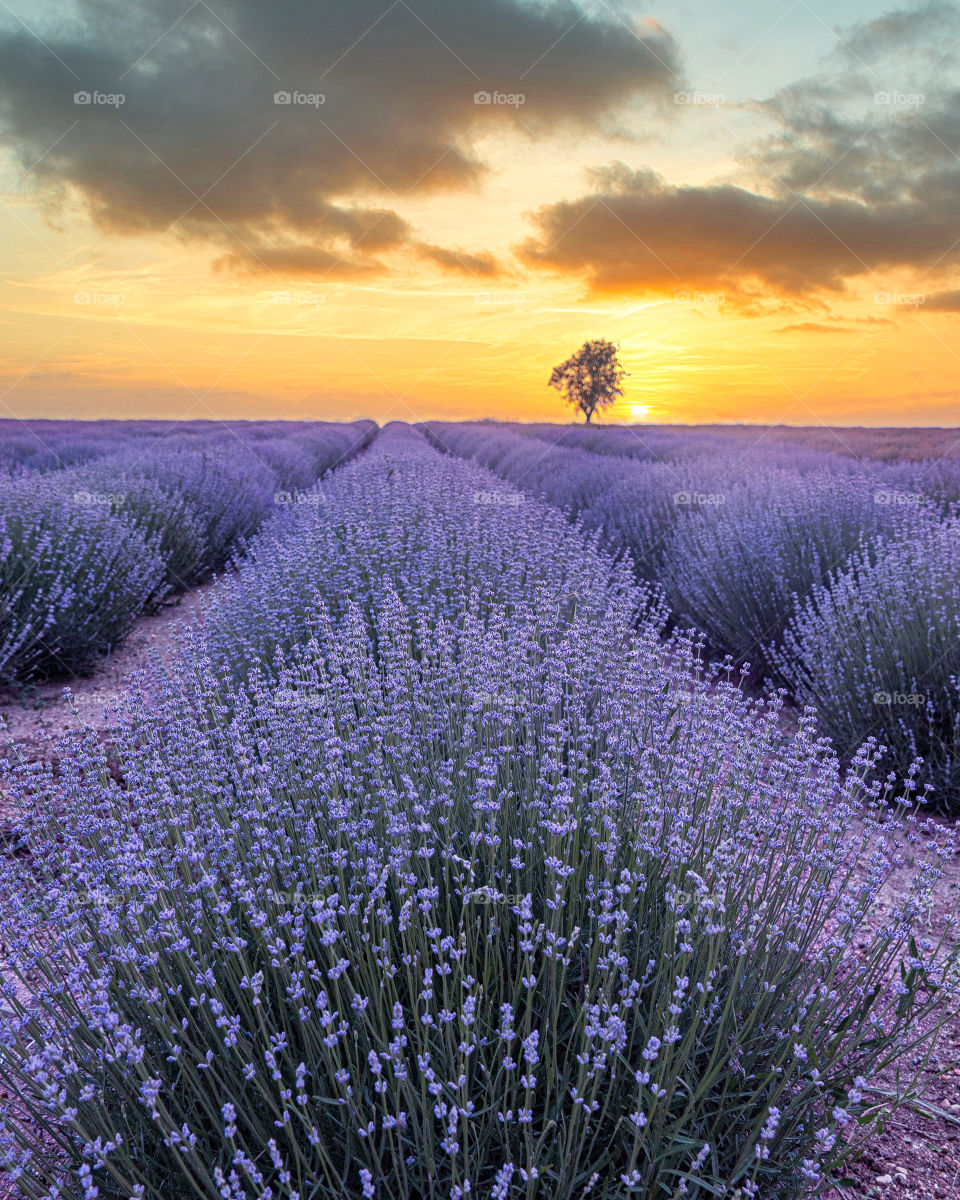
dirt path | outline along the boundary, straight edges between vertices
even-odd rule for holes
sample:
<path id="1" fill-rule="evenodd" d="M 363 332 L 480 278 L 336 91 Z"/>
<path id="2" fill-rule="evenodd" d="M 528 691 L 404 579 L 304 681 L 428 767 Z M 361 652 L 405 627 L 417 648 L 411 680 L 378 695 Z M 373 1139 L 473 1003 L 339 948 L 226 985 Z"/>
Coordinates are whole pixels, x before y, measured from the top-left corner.
<path id="1" fill-rule="evenodd" d="M 176 655 L 176 635 L 198 621 L 217 583 L 214 579 L 179 597 L 177 602 L 138 622 L 125 641 L 103 660 L 91 675 L 28 685 L 16 690 L 0 689 L 0 757 L 7 757 L 12 745 L 27 759 L 42 759 L 50 753 L 49 742 L 82 724 L 91 726 L 99 732 L 107 733 L 110 725 L 109 711 L 125 693 L 130 675 L 148 667 L 153 660 L 172 661 Z M 0 828 L 9 823 L 12 815 L 10 804 L 0 791 Z"/>
<path id="2" fill-rule="evenodd" d="M 960 1014 L 955 1003 L 953 1016 L 942 1030 L 935 1049 L 918 1082 L 921 1103 L 942 1111 L 944 1116 L 906 1106 L 900 1108 L 883 1131 L 869 1140 L 860 1158 L 848 1167 L 847 1175 L 856 1182 L 850 1189 L 825 1191 L 823 1200 L 960 1200 Z M 936 904 L 929 928 L 930 937 L 940 937 L 960 901 L 960 855 L 946 863 L 943 876 L 936 888 Z M 900 899 L 909 889 L 913 862 L 908 862 L 892 874 L 879 895 L 869 923 L 872 928 L 879 928 Z M 781 711 L 781 726 L 787 734 L 797 732 L 799 712 L 789 701 Z M 958 942 L 957 928 L 947 933 L 948 945 Z M 887 1085 L 895 1087 L 893 1072 L 888 1072 Z M 946 829 L 956 823 L 941 819 Z"/>
<path id="3" fill-rule="evenodd" d="M 826 1192 L 824 1200 L 853 1200 L 894 1197 L 904 1200 L 960 1200 L 960 1013 L 954 1000 L 953 1014 L 941 1033 L 935 1049 L 917 1084 L 921 1103 L 942 1111 L 942 1116 L 909 1105 L 899 1109 L 883 1132 L 870 1139 L 859 1160 L 851 1165 L 847 1174 L 857 1182 L 850 1190 Z M 960 857 L 954 857 L 945 867 L 944 876 L 936 886 L 936 904 L 930 919 L 929 936 L 937 937 L 944 932 L 960 898 Z M 907 892 L 912 865 L 908 862 L 894 873 L 881 892 L 869 924 L 879 927 L 899 896 Z M 948 945 L 957 943 L 957 927 L 947 932 Z M 893 1089 L 895 1082 L 892 1070 L 884 1082 Z"/>

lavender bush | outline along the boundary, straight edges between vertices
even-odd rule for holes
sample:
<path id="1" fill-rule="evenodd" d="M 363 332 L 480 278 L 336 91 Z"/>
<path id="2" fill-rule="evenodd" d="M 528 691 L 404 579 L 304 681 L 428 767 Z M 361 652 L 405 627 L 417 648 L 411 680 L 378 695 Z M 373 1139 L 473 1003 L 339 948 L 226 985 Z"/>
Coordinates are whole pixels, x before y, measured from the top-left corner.
<path id="1" fill-rule="evenodd" d="M 842 755 L 849 756 L 870 735 L 888 748 L 884 764 L 903 775 L 918 756 L 925 761 L 919 778 L 932 786 L 931 805 L 941 812 L 960 814 L 960 523 L 954 521 L 931 524 L 928 530 L 900 543 L 881 546 L 875 556 L 859 554 L 825 586 L 817 586 L 787 628 L 779 668 L 802 703 L 816 705 L 821 726 Z"/>
<path id="2" fill-rule="evenodd" d="M 0 468 L 17 468 L 26 473 L 44 473 L 95 460 L 111 453 L 116 445 L 103 430 L 100 422 L 0 420 Z M 124 440 L 129 444 L 138 437 L 127 433 Z"/>
<path id="3" fill-rule="evenodd" d="M 667 565 L 674 533 L 678 525 L 705 506 L 722 504 L 738 475 L 725 460 L 688 462 L 650 463 L 628 473 L 583 512 L 581 518 L 585 527 L 599 529 L 608 548 L 615 553 L 626 552 L 640 579 L 660 583 Z"/>
<path id="4" fill-rule="evenodd" d="M 185 496 L 170 488 L 164 488 L 154 480 L 139 473 L 137 456 L 117 456 L 108 459 L 101 467 L 96 465 L 62 473 L 57 483 L 69 502 L 97 505 L 125 518 L 154 544 L 165 568 L 163 589 L 156 595 L 148 599 L 147 606 L 166 595 L 181 593 L 202 579 L 205 545 L 201 527 L 195 507 Z"/>
<path id="5" fill-rule="evenodd" d="M 530 494 L 539 496 L 588 528 L 601 530 L 606 547 L 615 554 L 627 552 L 640 579 L 659 583 L 665 574 L 673 529 L 689 514 L 716 510 L 742 481 L 760 475 L 752 491 L 762 500 L 785 480 L 796 494 L 794 503 L 802 509 L 804 480 L 808 475 L 813 509 L 824 480 L 831 480 L 837 491 L 852 486 L 865 496 L 893 484 L 882 479 L 870 491 L 873 474 L 863 472 L 850 460 L 801 447 L 756 444 L 662 430 L 544 426 L 455 425 L 433 422 L 421 427 L 439 450 L 476 460 Z M 790 476 L 780 475 L 777 468 L 790 462 Z M 868 538 L 878 521 L 871 520 L 863 532 Z M 691 620 L 683 605 L 678 615 Z M 802 584 L 806 574 L 802 571 L 796 583 Z"/>
<path id="6" fill-rule="evenodd" d="M 960 504 L 960 460 L 953 458 L 943 458 L 893 464 L 885 466 L 879 487 L 887 492 L 889 503 L 902 505 L 916 504 L 926 498 L 932 501 L 944 515 L 956 513 Z"/>
<path id="7" fill-rule="evenodd" d="M 161 422 L 31 422 L 16 422 L 18 463 L 13 463 L 0 495 L 0 511 L 6 533 L 0 544 L 3 591 L 0 612 L 0 680 L 19 681 L 85 669 L 125 634 L 134 619 L 169 595 L 194 586 L 222 568 L 241 552 L 244 544 L 301 482 L 308 488 L 320 474 L 349 459 L 368 444 L 376 429 L 375 424 L 269 423 L 261 425 L 206 423 L 184 429 Z M 41 471 L 36 458 L 46 456 Z"/>
<path id="8" fill-rule="evenodd" d="M 796 604 L 804 600 L 812 588 L 844 565 L 850 555 L 868 545 L 882 533 L 903 537 L 926 517 L 922 506 L 878 503 L 876 478 L 871 474 L 839 476 L 832 473 L 798 473 L 773 469 L 758 472 L 709 503 L 699 504 L 693 518 L 678 524 L 666 555 L 663 584 L 672 608 L 679 618 L 704 632 L 716 654 L 729 654 L 737 664 L 748 662 L 762 675 L 776 675 L 775 652 Z"/>
<path id="9" fill-rule="evenodd" d="M 786 440 L 778 430 L 774 441 L 743 430 L 685 433 L 679 430 L 478 424 L 456 425 L 434 422 L 423 428 L 437 448 L 480 461 L 516 485 L 560 507 L 587 528 L 600 531 L 605 546 L 615 554 L 626 553 L 639 579 L 664 589 L 676 623 L 694 626 L 706 635 L 711 653 L 752 664 L 758 677 L 791 687 L 798 673 L 781 667 L 779 646 L 793 609 L 857 553 L 870 561 L 875 541 L 919 537 L 931 518 L 955 513 L 960 484 L 956 461 L 948 459 L 898 463 L 866 462 Z M 941 715 L 934 717 L 922 706 L 899 707 L 888 734 L 913 753 L 924 746 L 939 762 L 953 737 Z M 825 699 L 836 711 L 860 714 L 840 731 L 837 717 L 825 714 L 825 724 L 848 754 L 873 721 L 863 721 L 863 687 L 853 684 L 843 703 Z M 911 671 L 940 678 L 935 655 L 912 660 Z M 818 688 L 807 682 L 801 696 L 815 699 Z M 909 762 L 906 749 L 895 757 L 902 770 Z M 834 671 L 829 686 L 842 689 L 842 678 Z M 943 769 L 931 763 L 931 776 L 943 780 Z M 840 637 L 839 624 L 827 638 Z"/>
<path id="10" fill-rule="evenodd" d="M 492 426 L 432 422 L 420 427 L 435 447 L 446 453 L 473 459 L 531 495 L 544 499 L 575 519 L 630 471 L 629 464 L 602 459 L 586 452 L 545 444 L 537 439 L 518 436 L 515 432 Z"/>
<path id="11" fill-rule="evenodd" d="M 681 431 L 660 427 L 608 425 L 600 426 L 535 424 L 529 425 L 510 426 L 511 431 L 569 449 L 574 449 L 608 457 L 625 457 L 637 462 L 671 462 L 717 452 L 724 448 L 723 442 L 717 436 L 699 432 Z"/>
<path id="12" fill-rule="evenodd" d="M 785 441 L 749 426 L 714 429 L 637 425 L 628 426 L 538 425 L 512 425 L 505 427 L 512 432 L 537 438 L 568 449 L 582 450 L 598 455 L 628 458 L 639 463 L 673 463 L 717 461 L 725 460 L 733 470 L 743 473 L 757 463 L 805 471 L 826 470 L 845 472 L 858 469 L 856 459 L 844 457 L 847 451 L 843 436 L 836 437 L 834 450 L 815 448 L 798 441 Z"/>
<path id="13" fill-rule="evenodd" d="M 310 433 L 302 432 L 290 446 L 298 461 L 287 457 L 286 439 L 263 445 L 250 440 L 248 445 L 233 435 L 222 435 L 217 445 L 204 449 L 155 452 L 140 458 L 139 472 L 189 500 L 200 526 L 203 550 L 195 569 L 198 580 L 222 569 L 291 491 L 298 490 L 296 481 L 303 477 L 304 465 L 297 452 L 305 450 L 314 467 L 310 484 L 322 473 L 348 460 L 370 441 L 372 422 L 358 422 L 359 427 L 326 425 Z"/>
<path id="14" fill-rule="evenodd" d="M 448 583 L 431 538 L 381 560 L 372 597 L 367 542 L 356 536 L 365 488 L 371 515 L 393 486 L 392 540 L 410 538 L 423 493 L 455 468 L 473 484 L 477 469 L 434 458 L 419 439 L 388 430 L 380 453 L 342 475 L 351 486 L 330 501 L 329 525 L 341 531 L 342 594 L 319 600 L 312 635 L 230 690 L 199 639 L 152 709 L 134 696 L 116 739 L 121 785 L 93 737 L 65 742 L 58 769 L 23 767 L 4 782 L 22 801 L 21 836 L 33 855 L 4 865 L 5 941 L 29 1000 L 10 985 L 0 1074 L 17 1097 L 2 1120 L 5 1161 L 25 1196 L 320 1200 L 708 1196 L 793 1198 L 834 1178 L 886 1107 L 873 1087 L 878 1072 L 928 1040 L 956 968 L 922 932 L 943 834 L 891 819 L 895 792 L 862 782 L 866 758 L 841 782 L 836 761 L 805 724 L 789 741 L 779 732 L 776 710 L 697 670 L 696 649 L 677 639 L 665 649 L 652 622 L 636 628 L 609 563 L 589 605 L 542 604 L 543 580 L 555 577 L 537 523 L 485 525 L 528 565 L 498 597 L 504 552 L 469 562 L 469 586 L 437 603 L 438 620 L 421 615 Z M 920 862 L 911 890 L 871 934 L 872 902 L 907 848 Z M 469 548 L 472 508 L 450 514 Z M 284 628 L 284 593 L 273 592 L 278 628 Z M 286 530 L 309 541 L 317 525 Z"/>
<path id="15" fill-rule="evenodd" d="M 303 449 L 312 460 L 314 480 L 332 470 L 345 464 L 371 444 L 378 431 L 376 423 L 369 420 L 359 420 L 345 425 L 319 424 L 291 432 L 285 440 L 289 444 Z"/>
<path id="16" fill-rule="evenodd" d="M 133 623 L 163 592 L 165 571 L 156 540 L 146 538 L 129 520 L 112 515 L 110 504 L 90 503 L 88 495 L 76 497 L 53 481 L 27 479 L 0 485 L 0 680 L 7 683 L 87 670 L 97 658 L 122 639 Z"/>
<path id="17" fill-rule="evenodd" d="M 388 427 L 362 461 L 338 471 L 319 489 L 294 496 L 253 542 L 235 577 L 225 580 L 207 620 L 212 655 L 225 672 L 242 675 L 257 661 L 269 666 L 278 647 L 291 648 L 308 642 L 328 608 L 339 614 L 349 601 L 373 612 L 386 593 L 397 590 L 404 604 L 429 625 L 456 620 L 470 603 L 483 612 L 500 603 L 516 608 L 534 601 L 562 617 L 573 611 L 602 611 L 613 602 L 656 620 L 656 605 L 648 594 L 631 589 L 628 571 L 614 566 L 573 530 L 560 514 L 534 501 L 482 469 L 434 454 L 420 435 L 406 427 Z"/>
<path id="18" fill-rule="evenodd" d="M 228 452 L 211 450 L 156 451 L 140 458 L 137 470 L 166 490 L 173 491 L 185 498 L 193 509 L 201 534 L 202 556 L 197 565 L 197 577 L 202 578 L 223 568 L 241 541 L 253 535 L 272 510 L 276 482 L 273 470 L 254 453 L 238 445 Z"/>

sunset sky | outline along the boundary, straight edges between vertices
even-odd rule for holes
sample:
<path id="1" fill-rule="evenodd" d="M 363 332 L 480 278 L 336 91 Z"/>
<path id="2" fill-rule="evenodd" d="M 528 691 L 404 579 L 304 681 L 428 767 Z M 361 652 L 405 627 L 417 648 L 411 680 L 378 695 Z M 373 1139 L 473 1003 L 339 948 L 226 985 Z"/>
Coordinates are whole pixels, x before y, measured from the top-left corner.
<path id="1" fill-rule="evenodd" d="M 552 367 L 588 337 L 618 340 L 630 378 L 613 420 L 958 425 L 960 408 L 960 6 L 936 3 L 891 10 L 865 0 L 710 0 L 532 3 L 521 0 L 0 0 L 0 245 L 0 416 L 77 416 L 567 419 L 562 400 L 545 385 Z"/>

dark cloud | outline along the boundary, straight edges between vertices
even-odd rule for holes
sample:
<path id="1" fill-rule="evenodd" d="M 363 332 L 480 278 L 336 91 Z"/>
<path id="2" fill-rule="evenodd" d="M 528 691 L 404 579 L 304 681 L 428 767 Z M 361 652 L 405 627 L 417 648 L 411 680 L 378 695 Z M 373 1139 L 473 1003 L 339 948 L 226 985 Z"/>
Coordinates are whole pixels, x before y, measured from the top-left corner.
<path id="1" fill-rule="evenodd" d="M 749 161 L 749 169 L 757 185 L 781 195 L 845 196 L 875 205 L 899 200 L 923 204 L 955 203 L 960 187 L 960 88 L 941 85 L 936 91 L 905 91 L 903 85 L 893 84 L 869 94 L 854 112 L 845 111 L 841 96 L 830 102 L 814 101 L 818 89 L 798 85 L 775 96 L 764 108 L 779 126 L 775 134 L 761 143 Z"/>
<path id="2" fill-rule="evenodd" d="M 523 0 L 278 0 L 153 0 L 133 6 L 125 0 L 81 0 L 81 21 L 72 32 L 42 42 L 20 28 L 0 35 L 0 129 L 51 204 L 81 203 L 103 229 L 122 233 L 155 232 L 176 224 L 179 232 L 208 241 L 245 269 L 355 274 L 382 268 L 381 256 L 415 239 L 394 209 L 402 196 L 475 185 L 487 170 L 476 145 L 491 128 L 512 126 L 536 137 L 602 128 L 622 106 L 640 97 L 663 99 L 675 86 L 677 51 L 669 35 L 652 25 L 633 37 L 612 17 L 585 16 L 567 0 L 533 6 Z M 74 92 L 123 94 L 123 103 L 74 104 Z"/>
<path id="3" fill-rule="evenodd" d="M 955 201 L 960 187 L 960 86 L 956 72 L 960 42 L 960 6 L 937 2 L 910 9 L 900 9 L 838 30 L 837 51 L 820 74 L 791 83 L 758 107 L 776 124 L 773 134 L 755 147 L 747 162 L 759 187 L 785 195 L 849 196 L 872 204 L 908 199 L 919 203 Z"/>
<path id="4" fill-rule="evenodd" d="M 954 3 L 934 1 L 910 8 L 896 9 L 840 30 L 839 52 L 847 59 L 869 65 L 891 54 L 903 55 L 908 50 L 917 49 L 926 57 L 941 60 L 950 38 L 956 38 L 960 32 L 960 13 Z"/>
<path id="5" fill-rule="evenodd" d="M 537 233 L 519 249 L 527 264 L 583 274 L 595 292 L 655 292 L 669 295 L 689 286 L 726 294 L 731 301 L 745 303 L 763 296 L 810 298 L 822 293 L 843 293 L 847 280 L 879 271 L 933 261 L 960 236 L 957 211 L 922 210 L 907 202 L 870 206 L 843 197 L 831 200 L 766 196 L 732 185 L 674 187 L 650 171 L 633 171 L 621 164 L 595 175 L 600 187 L 583 198 L 542 207 L 533 217 Z M 954 259 L 960 257 L 960 243 L 951 250 Z"/>
<path id="6" fill-rule="evenodd" d="M 418 255 L 446 270 L 472 276 L 492 277 L 501 274 L 499 265 L 493 256 L 485 253 L 475 254 L 420 242 L 416 248 Z"/>
<path id="7" fill-rule="evenodd" d="M 648 170 L 618 164 L 592 172 L 590 189 L 581 198 L 545 206 L 532 216 L 535 232 L 519 251 L 527 263 L 582 274 L 593 291 L 673 293 L 691 287 L 723 293 L 744 311 L 766 311 L 770 299 L 819 303 L 846 292 L 853 281 L 869 281 L 878 292 L 891 290 L 886 274 L 919 278 L 911 293 L 950 287 L 960 266 L 960 86 L 954 68 L 954 42 L 960 43 L 960 10 L 954 4 L 930 3 L 915 9 L 898 10 L 838 31 L 837 47 L 820 74 L 794 82 L 755 107 L 772 121 L 772 132 L 744 153 L 742 174 L 732 182 L 676 187 Z"/>
<path id="8" fill-rule="evenodd" d="M 926 296 L 922 307 L 928 311 L 951 312 L 960 312 L 960 290 L 950 290 Z"/>

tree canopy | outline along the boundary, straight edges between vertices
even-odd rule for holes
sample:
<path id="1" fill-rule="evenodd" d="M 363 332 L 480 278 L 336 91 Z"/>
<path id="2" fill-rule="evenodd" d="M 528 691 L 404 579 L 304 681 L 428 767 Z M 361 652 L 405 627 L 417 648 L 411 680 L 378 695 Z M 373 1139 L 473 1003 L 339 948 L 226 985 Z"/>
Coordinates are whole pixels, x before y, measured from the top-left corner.
<path id="1" fill-rule="evenodd" d="M 597 410 L 612 404 L 623 395 L 622 382 L 626 375 L 618 356 L 619 347 L 607 339 L 587 340 L 571 357 L 553 369 L 548 385 L 556 388 L 572 406 L 584 414 L 587 424 Z"/>

